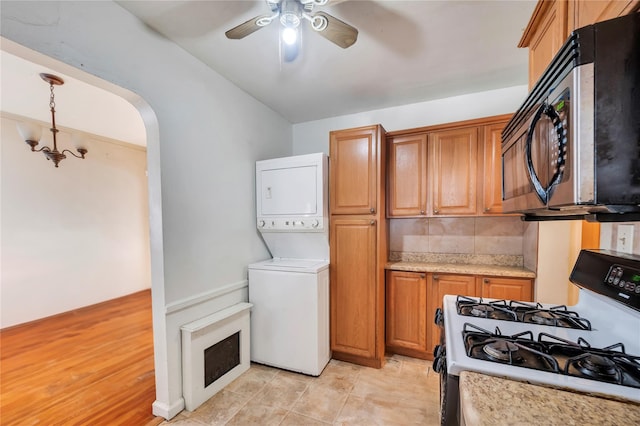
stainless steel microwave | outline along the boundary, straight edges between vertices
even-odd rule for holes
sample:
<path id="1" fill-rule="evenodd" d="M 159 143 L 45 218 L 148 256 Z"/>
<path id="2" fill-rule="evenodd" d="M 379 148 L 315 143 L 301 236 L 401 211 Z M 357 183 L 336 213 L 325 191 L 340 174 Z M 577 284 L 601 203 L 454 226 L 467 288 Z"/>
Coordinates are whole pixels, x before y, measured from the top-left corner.
<path id="1" fill-rule="evenodd" d="M 502 133 L 503 210 L 508 213 L 523 213 L 526 219 L 537 220 L 586 217 L 592 220 L 613 221 L 640 220 L 640 12 L 588 26 L 574 31 L 554 58 Z"/>

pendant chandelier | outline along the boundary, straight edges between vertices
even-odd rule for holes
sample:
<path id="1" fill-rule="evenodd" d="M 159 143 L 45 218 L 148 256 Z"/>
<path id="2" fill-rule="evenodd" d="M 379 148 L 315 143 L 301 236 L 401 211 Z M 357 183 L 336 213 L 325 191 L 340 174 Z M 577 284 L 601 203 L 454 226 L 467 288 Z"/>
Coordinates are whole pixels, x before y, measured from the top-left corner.
<path id="1" fill-rule="evenodd" d="M 83 159 L 88 151 L 84 147 L 77 148 L 78 155 L 70 150 L 66 149 L 59 151 L 57 147 L 57 136 L 58 130 L 55 123 L 55 108 L 54 85 L 61 85 L 65 82 L 59 77 L 51 74 L 41 73 L 40 77 L 50 85 L 50 100 L 49 105 L 51 113 L 51 119 L 52 125 L 50 129 L 53 139 L 53 149 L 46 146 L 36 149 L 40 139 L 41 130 L 33 128 L 33 126 L 26 126 L 21 123 L 18 126 L 18 130 L 25 141 L 31 148 L 32 152 L 42 152 L 48 160 L 52 160 L 56 168 L 59 167 L 59 162 L 67 157 L 64 153 L 69 153 L 75 157 Z"/>

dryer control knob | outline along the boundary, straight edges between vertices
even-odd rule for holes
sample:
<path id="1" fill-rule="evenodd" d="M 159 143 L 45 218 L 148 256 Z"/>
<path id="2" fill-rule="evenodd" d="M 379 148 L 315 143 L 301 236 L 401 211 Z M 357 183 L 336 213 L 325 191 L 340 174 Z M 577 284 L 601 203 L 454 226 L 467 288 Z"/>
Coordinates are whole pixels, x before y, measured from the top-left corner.
<path id="1" fill-rule="evenodd" d="M 258 223 L 258 225 L 260 228 L 264 227 L 266 223 L 265 222 L 264 220 L 260 220 Z"/>
<path id="2" fill-rule="evenodd" d="M 317 220 L 313 220 L 312 222 L 312 226 L 313 228 L 317 228 L 319 225 L 319 221 Z"/>

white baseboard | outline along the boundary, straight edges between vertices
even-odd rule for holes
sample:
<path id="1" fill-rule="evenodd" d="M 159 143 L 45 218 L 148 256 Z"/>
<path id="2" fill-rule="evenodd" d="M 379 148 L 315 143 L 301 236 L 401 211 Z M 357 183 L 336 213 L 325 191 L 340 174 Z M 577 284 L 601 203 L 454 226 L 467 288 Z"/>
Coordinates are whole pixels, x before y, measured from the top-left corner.
<path id="1" fill-rule="evenodd" d="M 183 398 L 180 398 L 170 406 L 161 402 L 156 400 L 152 405 L 152 413 L 153 415 L 162 417 L 168 420 L 174 417 L 182 411 L 185 407 L 185 402 Z"/>

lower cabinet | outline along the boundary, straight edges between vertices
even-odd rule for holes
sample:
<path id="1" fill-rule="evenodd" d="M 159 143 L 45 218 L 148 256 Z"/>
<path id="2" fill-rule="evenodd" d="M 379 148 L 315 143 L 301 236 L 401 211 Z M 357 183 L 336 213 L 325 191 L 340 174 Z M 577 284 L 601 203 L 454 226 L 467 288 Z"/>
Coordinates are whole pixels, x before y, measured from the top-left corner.
<path id="1" fill-rule="evenodd" d="M 479 294 L 484 298 L 488 298 L 506 300 L 533 301 L 533 295 L 532 280 L 528 279 L 497 277 L 477 277 L 477 285 L 480 289 Z"/>
<path id="2" fill-rule="evenodd" d="M 386 348 L 388 352 L 429 360 L 432 350 L 428 345 L 427 335 L 429 330 L 427 312 L 427 284 L 426 273 L 387 271 L 386 280 Z"/>
<path id="3" fill-rule="evenodd" d="M 434 320 L 436 309 L 442 307 L 442 300 L 445 295 L 459 295 L 474 296 L 476 293 L 476 277 L 473 275 L 465 275 L 433 273 L 428 275 L 429 297 L 428 309 L 429 327 L 431 328 L 429 348 L 432 357 L 433 348 L 440 343 L 440 327 L 434 324 Z"/>
<path id="4" fill-rule="evenodd" d="M 377 221 L 368 218 L 337 217 L 333 216 L 330 227 L 331 248 L 330 253 L 330 340 L 333 358 L 377 368 L 382 366 L 384 359 L 384 300 L 384 278 L 376 279 L 377 264 L 376 259 L 376 239 Z"/>
<path id="5" fill-rule="evenodd" d="M 458 295 L 509 300 L 533 301 L 533 280 L 526 278 L 496 277 L 486 276 L 397 271 L 387 271 L 386 280 L 386 352 L 426 359 L 433 359 L 433 348 L 440 343 L 440 327 L 434 323 L 436 309 L 441 308 L 444 295 Z"/>

